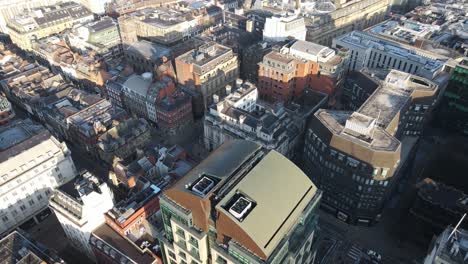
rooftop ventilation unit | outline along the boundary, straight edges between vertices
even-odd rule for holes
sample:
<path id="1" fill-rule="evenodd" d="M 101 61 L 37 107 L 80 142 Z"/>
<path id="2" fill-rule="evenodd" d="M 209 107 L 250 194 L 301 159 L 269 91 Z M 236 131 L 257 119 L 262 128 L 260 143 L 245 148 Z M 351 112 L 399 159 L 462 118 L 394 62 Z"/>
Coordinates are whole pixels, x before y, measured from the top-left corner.
<path id="1" fill-rule="evenodd" d="M 236 218 L 240 220 L 242 220 L 253 206 L 253 202 L 246 198 L 242 196 L 240 197 L 239 197 L 229 209 L 229 212 Z"/>
<path id="2" fill-rule="evenodd" d="M 215 185 L 215 181 L 211 179 L 206 176 L 202 176 L 192 187 L 192 191 L 202 196 L 206 195 L 214 186 Z"/>

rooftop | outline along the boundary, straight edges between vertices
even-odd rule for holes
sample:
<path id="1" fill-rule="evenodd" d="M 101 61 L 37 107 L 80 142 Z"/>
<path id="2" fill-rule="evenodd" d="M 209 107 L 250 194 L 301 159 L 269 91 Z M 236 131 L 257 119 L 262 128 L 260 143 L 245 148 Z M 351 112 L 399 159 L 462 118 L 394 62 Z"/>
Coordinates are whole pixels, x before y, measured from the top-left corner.
<path id="1" fill-rule="evenodd" d="M 163 58 L 164 57 L 170 57 L 171 53 L 171 49 L 167 47 L 160 45 L 145 40 L 141 40 L 139 41 L 134 43 L 129 46 L 126 51 L 143 57 L 148 60 L 155 61 Z"/>
<path id="2" fill-rule="evenodd" d="M 63 260 L 59 258 L 56 254 L 42 245 L 32 240 L 21 233 L 17 231 L 12 232 L 0 240 L 0 258 L 2 261 L 1 263 L 9 264 L 12 263 L 42 264 L 47 263 L 63 263 Z"/>
<path id="3" fill-rule="evenodd" d="M 410 101 L 415 91 L 423 91 L 431 93 L 435 93 L 439 87 L 431 81 L 421 77 L 392 69 L 386 76 L 380 88 L 375 91 L 358 110 L 359 113 L 375 118 L 378 124 L 385 128 L 394 118 L 397 113 L 401 111 L 408 101 Z"/>
<path id="4" fill-rule="evenodd" d="M 193 64 L 201 67 L 208 63 L 214 61 L 222 56 L 232 52 L 232 50 L 225 46 L 218 44 L 214 42 L 208 42 L 200 47 L 180 56 L 178 58 L 188 64 Z"/>
<path id="5" fill-rule="evenodd" d="M 216 206 L 216 209 L 226 215 L 246 233 L 262 250 L 265 255 L 269 256 L 294 225 L 302 212 L 316 193 L 317 189 L 311 181 L 299 168 L 286 158 L 275 151 L 270 151 L 237 183 L 232 185 L 230 190 Z M 242 199 L 249 203 L 253 203 L 251 211 L 247 214 L 239 217 L 239 210 L 235 210 L 233 202 L 240 201 L 237 199 Z M 262 189 L 257 187 L 262 185 Z M 243 198 L 237 196 L 241 194 Z M 284 195 L 275 195 L 281 193 Z M 243 210 L 240 210 L 241 215 Z"/>
<path id="6" fill-rule="evenodd" d="M 133 138 L 137 137 L 143 133 L 149 130 L 149 126 L 147 121 L 142 118 L 131 118 L 121 122 L 116 126 L 112 128 L 103 134 L 98 138 L 98 145 L 101 149 L 105 150 L 106 146 L 119 146 L 123 145 Z M 113 151 L 115 149 L 111 147 Z"/>
<path id="7" fill-rule="evenodd" d="M 336 38 L 339 40 L 351 45 L 359 47 L 363 49 L 367 49 L 371 48 L 376 49 L 390 53 L 394 56 L 399 56 L 404 58 L 424 65 L 424 70 L 433 73 L 441 69 L 447 59 L 446 57 L 427 51 L 419 49 L 389 40 L 381 38 L 366 32 L 358 31 L 354 31 Z"/>
<path id="8" fill-rule="evenodd" d="M 327 62 L 331 60 L 337 53 L 331 48 L 314 43 L 300 40 L 296 40 L 290 47 L 291 53 L 295 54 L 298 52 L 302 53 L 301 55 L 306 59 L 316 62 Z"/>
<path id="9" fill-rule="evenodd" d="M 133 195 L 129 198 L 120 202 L 112 209 L 106 213 L 115 221 L 120 224 L 124 224 L 126 220 L 130 217 L 136 212 L 159 194 L 161 190 L 157 185 L 151 184 L 150 186 L 143 190 Z"/>
<path id="10" fill-rule="evenodd" d="M 130 241 L 123 237 L 106 224 L 102 224 L 92 232 L 92 235 L 90 239 L 90 243 L 97 248 L 118 261 L 120 263 L 127 263 L 128 259 L 129 259 L 135 263 L 142 264 L 151 264 L 155 262 L 155 259 L 151 255 L 146 253 L 142 251 L 135 245 Z M 103 240 L 105 244 L 102 242 Z"/>

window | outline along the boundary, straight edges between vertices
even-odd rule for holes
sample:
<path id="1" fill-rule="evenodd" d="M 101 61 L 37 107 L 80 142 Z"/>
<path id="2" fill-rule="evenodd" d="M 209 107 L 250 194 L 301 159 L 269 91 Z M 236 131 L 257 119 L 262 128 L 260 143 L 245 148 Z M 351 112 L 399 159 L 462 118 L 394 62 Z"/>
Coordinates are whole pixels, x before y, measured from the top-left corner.
<path id="1" fill-rule="evenodd" d="M 26 206 L 25 205 L 21 205 L 20 208 L 23 212 L 24 211 L 26 210 Z"/>
<path id="2" fill-rule="evenodd" d="M 30 206 L 33 206 L 35 204 L 34 200 L 29 200 L 28 202 Z"/>
<path id="3" fill-rule="evenodd" d="M 3 216 L 2 219 L 3 222 L 7 222 L 9 220 L 7 216 Z"/>
<path id="4" fill-rule="evenodd" d="M 382 176 L 385 177 L 386 177 L 386 176 L 388 172 L 388 168 L 384 168 L 383 170 L 382 168 Z"/>

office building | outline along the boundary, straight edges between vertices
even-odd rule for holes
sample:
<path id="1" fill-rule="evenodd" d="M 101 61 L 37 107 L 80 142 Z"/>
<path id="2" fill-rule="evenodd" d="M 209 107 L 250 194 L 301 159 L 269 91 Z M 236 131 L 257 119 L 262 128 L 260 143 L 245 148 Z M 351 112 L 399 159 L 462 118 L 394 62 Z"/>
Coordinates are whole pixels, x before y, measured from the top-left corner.
<path id="1" fill-rule="evenodd" d="M 377 79 L 370 76 L 367 71 L 352 71 L 347 74 L 343 83 L 343 87 L 340 102 L 344 109 L 349 110 L 356 111 L 375 91 L 380 85 L 380 83 Z"/>
<path id="2" fill-rule="evenodd" d="M 75 2 L 78 2 L 84 6 L 93 13 L 95 14 L 102 15 L 104 14 L 106 10 L 106 6 L 112 1 L 110 0 L 78 0 Z"/>
<path id="3" fill-rule="evenodd" d="M 114 205 L 112 192 L 107 185 L 89 172 L 85 172 L 74 180 L 63 185 L 54 192 L 49 201 L 49 206 L 54 212 L 68 239 L 75 248 L 85 254 L 91 259 L 95 259 L 91 248 L 89 244 L 90 235 L 93 230 L 105 222 L 104 215 L 107 211 L 111 209 Z"/>
<path id="4" fill-rule="evenodd" d="M 117 58 L 122 54 L 122 45 L 119 31 L 117 21 L 109 17 L 104 17 L 99 20 L 83 24 L 72 29 L 70 33 L 66 35 L 66 38 L 71 47 L 75 49 L 82 54 L 90 52 L 94 52 L 99 55 L 107 61 Z"/>
<path id="5" fill-rule="evenodd" d="M 130 64 L 134 69 L 137 73 L 152 72 L 156 66 L 160 66 L 163 61 L 163 57 L 171 57 L 171 49 L 165 46 L 150 42 L 146 40 L 140 40 L 124 47 L 124 54 L 126 62 Z"/>
<path id="6" fill-rule="evenodd" d="M 19 0 L 17 1 L 1 1 L 0 6 L 0 31 L 3 33 L 8 34 L 7 21 L 13 18 L 18 15 L 23 14 L 25 10 L 32 9 L 43 6 L 53 5 L 60 1 L 56 0 L 37 0 L 33 1 L 25 0 Z"/>
<path id="7" fill-rule="evenodd" d="M 149 124 L 144 118 L 131 118 L 121 122 L 104 133 L 97 138 L 98 151 L 100 159 L 111 165 L 115 159 L 125 159 L 135 154 L 138 149 L 143 149 L 150 141 L 151 137 Z"/>
<path id="8" fill-rule="evenodd" d="M 439 122 L 450 131 L 466 135 L 468 135 L 468 58 L 459 58 L 452 68 L 452 74 L 446 89 L 443 95 L 443 98 L 440 107 L 439 114 L 436 120 Z"/>
<path id="9" fill-rule="evenodd" d="M 93 14 L 83 6 L 79 4 L 71 2 L 67 2 L 65 3 L 59 3 L 55 5 L 37 7 L 25 13 L 21 13 L 7 21 L 7 29 L 12 42 L 20 48 L 26 51 L 31 51 L 33 42 L 36 40 L 61 32 L 72 27 L 74 24 L 83 23 L 94 19 Z"/>
<path id="10" fill-rule="evenodd" d="M 290 161 L 274 150 L 269 151 L 252 142 L 240 140 L 235 140 L 227 142 L 213 152 L 203 161 L 172 187 L 166 190 L 160 198 L 161 209 L 165 232 L 159 236 L 165 263 L 237 263 L 241 262 L 256 263 L 314 263 L 316 247 L 315 243 L 318 216 L 317 212 L 321 193 L 304 173 Z"/>
<path id="11" fill-rule="evenodd" d="M 16 115 L 14 110 L 13 109 L 11 104 L 7 99 L 6 97 L 0 95 L 0 126 L 6 125 L 10 123 Z"/>
<path id="12" fill-rule="evenodd" d="M 312 42 L 331 47 L 333 39 L 339 36 L 355 30 L 363 30 L 371 26 L 379 23 L 385 20 L 390 7 L 388 0 L 357 0 L 355 1 L 334 1 L 333 7 L 328 4 L 322 5 L 315 5 L 311 11 L 305 5 L 302 14 L 305 18 L 307 29 L 307 33 L 306 40 Z M 330 3 L 331 1 L 321 1 Z M 310 2 L 312 5 L 316 2 Z"/>
<path id="13" fill-rule="evenodd" d="M 348 49 L 350 53 L 349 66 L 349 70 L 358 71 L 364 68 L 375 69 L 393 69 L 413 74 L 432 80 L 444 69 L 444 65 L 447 61 L 447 57 L 442 56 L 432 52 L 423 50 L 384 38 L 366 32 L 355 31 L 336 38 L 333 41 L 333 48 L 344 48 Z"/>
<path id="14" fill-rule="evenodd" d="M 449 226 L 431 243 L 428 254 L 424 260 L 424 264 L 457 264 L 466 262 L 468 255 L 468 230 L 460 228 L 455 229 L 455 227 Z"/>
<path id="15" fill-rule="evenodd" d="M 9 263 L 31 263 L 50 264 L 65 263 L 53 250 L 49 249 L 43 245 L 31 239 L 28 234 L 21 232 L 17 231 L 13 231 L 13 232 L 0 239 L 0 249 L 2 262 Z"/>
<path id="16" fill-rule="evenodd" d="M 307 32 L 305 23 L 304 18 L 297 15 L 298 14 L 285 13 L 284 14 L 274 15 L 271 17 L 266 18 L 266 19 L 263 31 L 263 40 L 270 41 L 283 41 L 289 38 L 291 38 L 304 41 L 306 38 L 306 32 Z"/>
<path id="17" fill-rule="evenodd" d="M 301 137 L 303 133 L 307 117 L 324 104 L 325 96 L 316 95 L 319 100 L 315 101 L 310 100 L 304 105 L 295 104 L 279 105 L 270 105 L 259 100 L 257 88 L 252 84 L 238 79 L 233 90 L 229 85 L 226 89 L 226 96 L 221 99 L 215 97 L 215 102 L 208 110 L 205 114 L 204 123 L 204 138 L 205 148 L 211 151 L 217 148 L 225 142 L 231 139 L 243 139 L 253 141 L 267 149 L 271 149 L 275 150 L 289 158 L 293 158 L 301 141 Z M 309 91 L 312 97 L 312 91 Z"/>
<path id="18" fill-rule="evenodd" d="M 239 73 L 237 56 L 233 53 L 232 49 L 214 42 L 209 42 L 196 49 L 192 50 L 176 58 L 175 61 L 178 82 L 194 92 L 195 98 L 193 103 L 194 115 L 199 116 L 203 115 L 204 111 L 212 102 L 214 94 L 220 95 L 224 93 L 224 89 L 226 85 L 234 83 Z"/>
<path id="19" fill-rule="evenodd" d="M 264 56 L 263 60 L 259 65 L 258 73 L 260 97 L 265 100 L 275 102 L 287 102 L 296 100 L 301 97 L 305 89 L 309 89 L 329 95 L 334 96 L 340 89 L 347 66 L 348 52 L 337 52 L 330 48 L 306 41 L 296 40 L 285 45 L 278 51 L 273 51 Z"/>
<path id="20" fill-rule="evenodd" d="M 183 41 L 200 33 L 211 25 L 221 21 L 215 21 L 209 9 L 214 7 L 199 5 L 199 8 L 193 8 L 189 6 L 185 6 L 178 4 L 172 5 L 167 5 L 151 8 L 142 9 L 119 17 L 119 24 L 122 40 L 124 45 L 130 45 L 136 42 L 141 38 L 161 44 L 170 46 Z M 219 9 L 219 7 L 214 8 Z"/>
<path id="21" fill-rule="evenodd" d="M 304 151 L 304 170 L 324 193 L 322 206 L 340 219 L 349 223 L 368 225 L 379 221 L 385 203 L 412 156 L 417 138 L 421 133 L 438 97 L 439 89 L 435 83 L 421 77 L 393 70 L 388 73 L 378 89 L 355 111 L 326 110 L 322 109 L 316 112 L 306 132 L 306 139 Z"/>
<path id="22" fill-rule="evenodd" d="M 54 189 L 64 184 L 72 179 L 78 174 L 71 158 L 71 153 L 65 144 L 60 142 L 50 135 L 48 131 L 40 125 L 34 123 L 30 120 L 15 121 L 8 126 L 0 128 L 0 136 L 2 144 L 0 144 L 0 199 L 3 206 L 0 209 L 0 235 L 6 233 L 34 217 L 47 208 L 48 200 Z"/>

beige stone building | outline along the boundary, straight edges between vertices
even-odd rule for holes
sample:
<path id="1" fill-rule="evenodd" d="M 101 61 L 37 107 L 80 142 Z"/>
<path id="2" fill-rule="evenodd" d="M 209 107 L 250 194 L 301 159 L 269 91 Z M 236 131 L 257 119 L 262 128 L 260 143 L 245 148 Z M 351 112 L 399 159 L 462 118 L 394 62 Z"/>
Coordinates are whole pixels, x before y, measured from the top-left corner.
<path id="1" fill-rule="evenodd" d="M 75 24 L 81 23 L 93 20 L 94 18 L 93 14 L 83 6 L 76 3 L 68 2 L 50 6 L 45 6 L 33 9 L 29 13 L 18 15 L 7 21 L 7 28 L 12 42 L 20 48 L 27 51 L 32 50 L 32 45 L 34 41 L 63 31 L 70 28 Z"/>
<path id="2" fill-rule="evenodd" d="M 328 46 L 332 44 L 332 39 L 343 34 L 356 30 L 361 30 L 381 22 L 383 21 L 390 7 L 389 0 L 355 0 L 351 1 L 335 1 L 336 10 L 333 11 L 325 15 L 318 16 L 303 14 L 306 18 L 307 33 L 306 40 Z"/>

